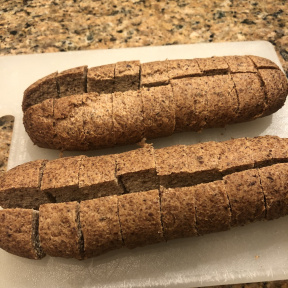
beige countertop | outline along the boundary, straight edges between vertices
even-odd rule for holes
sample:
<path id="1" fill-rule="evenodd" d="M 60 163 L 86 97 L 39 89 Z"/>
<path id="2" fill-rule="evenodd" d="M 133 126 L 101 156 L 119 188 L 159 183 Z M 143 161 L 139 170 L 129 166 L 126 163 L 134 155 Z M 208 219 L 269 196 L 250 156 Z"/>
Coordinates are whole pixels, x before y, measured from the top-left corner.
<path id="1" fill-rule="evenodd" d="M 181 0 L 177 1 L 136 0 L 128 1 L 106 1 L 102 0 L 94 1 L 70 0 L 62 1 L 58 0 L 50 1 L 41 0 L 8 1 L 0 0 L 0 55 L 8 55 L 55 52 L 63 51 L 148 46 L 212 42 L 263 40 L 269 41 L 274 45 L 287 76 L 288 76 L 288 16 L 287 1 L 274 0 L 258 1 L 236 1 L 232 0 L 198 1 Z M 6 169 L 9 148 L 13 127 L 13 116 L 0 115 L 0 173 Z M 288 281 L 272 283 L 258 283 L 256 287 L 288 287 Z M 243 284 L 238 287 L 248 286 Z"/>

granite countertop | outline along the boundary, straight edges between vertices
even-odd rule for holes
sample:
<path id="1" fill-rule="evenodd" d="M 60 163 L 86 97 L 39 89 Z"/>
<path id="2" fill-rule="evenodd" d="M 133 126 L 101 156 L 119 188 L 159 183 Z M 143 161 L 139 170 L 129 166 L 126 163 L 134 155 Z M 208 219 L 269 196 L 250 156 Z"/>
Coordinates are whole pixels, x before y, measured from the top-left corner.
<path id="1" fill-rule="evenodd" d="M 207 0 L 199 1 L 177 0 L 179 1 L 133 0 L 91 1 L 73 0 L 59 1 L 21 0 L 10 1 L 0 0 L 0 55 L 8 55 L 55 52 L 77 50 L 148 46 L 212 42 L 263 40 L 269 41 L 274 45 L 287 76 L 288 76 L 288 16 L 287 1 L 283 0 L 249 1 L 219 0 L 211 1 Z M 5 172 L 13 127 L 13 115 L 0 115 L 0 172 Z M 274 282 L 239 285 L 239 287 L 288 287 L 288 281 Z"/>

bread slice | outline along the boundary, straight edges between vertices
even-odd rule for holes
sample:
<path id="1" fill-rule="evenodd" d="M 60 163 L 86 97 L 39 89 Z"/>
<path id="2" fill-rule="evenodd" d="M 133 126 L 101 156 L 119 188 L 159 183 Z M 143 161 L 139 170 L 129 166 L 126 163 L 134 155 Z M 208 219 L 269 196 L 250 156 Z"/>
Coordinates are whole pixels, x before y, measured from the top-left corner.
<path id="1" fill-rule="evenodd" d="M 58 136 L 55 128 L 54 111 L 54 99 L 48 99 L 38 104 L 36 104 L 28 108 L 24 113 L 23 122 L 25 129 L 33 143 L 43 148 L 52 148 L 57 149 L 61 148 L 61 142 Z"/>
<path id="2" fill-rule="evenodd" d="M 31 209 L 23 209 L 17 208 L 15 209 L 6 209 L 0 210 L 0 248 L 8 252 L 18 256 L 27 258 L 32 259 L 42 259 L 46 254 L 43 252 L 39 242 L 38 231 L 38 211 Z"/>
<path id="3" fill-rule="evenodd" d="M 84 201 L 80 203 L 80 217 L 81 229 L 83 234 L 84 244 L 84 258 L 88 258 L 105 253 L 109 251 L 114 249 L 121 248 L 123 243 L 122 239 L 120 226 L 118 212 L 118 200 L 117 196 L 107 196 L 102 198 Z"/>
<path id="4" fill-rule="evenodd" d="M 196 223 L 195 198 L 195 195 L 193 187 L 171 188 L 165 189 L 167 188 L 162 187 L 160 196 L 161 210 L 161 217 L 163 229 L 163 234 L 166 241 L 178 238 L 197 236 Z"/>
<path id="5" fill-rule="evenodd" d="M 44 204 L 40 206 L 39 213 L 39 238 L 43 249 L 48 255 L 56 257 L 83 259 L 83 254 L 82 247 L 83 247 L 81 230 L 79 220 L 79 202 L 68 202 L 66 203 L 60 203 Z"/>
<path id="6" fill-rule="evenodd" d="M 271 114 L 277 111 L 284 105 L 286 97 L 287 97 L 288 85 L 287 79 L 285 75 L 281 70 L 277 69 L 259 69 L 259 74 L 264 86 L 263 88 L 265 92 L 266 100 L 266 106 L 261 116 L 266 116 Z"/>
<path id="7" fill-rule="evenodd" d="M 140 88 L 144 86 L 147 87 L 155 86 L 166 85 L 169 83 L 168 70 L 168 64 L 167 60 L 163 61 L 158 61 L 143 63 L 141 65 Z"/>
<path id="8" fill-rule="evenodd" d="M 142 140 L 144 127 L 143 128 L 142 100 L 139 91 L 128 90 L 130 91 L 118 92 L 113 93 L 113 131 L 115 138 L 115 144 L 122 145 L 140 142 Z"/>
<path id="9" fill-rule="evenodd" d="M 196 60 L 203 75 L 226 74 L 228 73 L 229 69 L 228 65 L 224 58 L 223 57 L 219 57 L 213 56 L 215 57 L 205 58 L 198 58 L 194 59 Z"/>
<path id="10" fill-rule="evenodd" d="M 221 143 L 211 141 L 209 142 L 200 143 L 192 145 L 188 145 L 186 149 L 187 161 L 187 167 L 188 167 L 187 171 L 189 174 L 187 181 L 187 185 L 194 185 L 208 182 L 217 180 L 223 178 L 219 168 L 219 157 L 223 150 Z"/>
<path id="11" fill-rule="evenodd" d="M 284 216 L 288 214 L 288 194 L 287 181 L 285 181 L 288 171 L 288 163 L 281 163 L 277 164 L 271 166 L 263 167 L 258 170 L 260 177 L 261 184 L 265 196 L 266 206 L 266 219 L 270 220 L 280 218 L 278 217 Z"/>
<path id="12" fill-rule="evenodd" d="M 105 196 L 114 195 L 118 195 L 123 193 L 123 189 L 118 180 L 116 176 L 116 157 L 113 155 L 103 155 L 105 156 L 87 157 L 83 158 L 80 165 L 79 174 L 79 190 L 76 194 L 82 195 L 81 200 L 91 199 Z"/>
<path id="13" fill-rule="evenodd" d="M 3 174 L 0 179 L 1 186 L 0 189 L 0 205 L 4 208 L 31 208 L 38 209 L 41 204 L 45 203 L 49 203 L 51 200 L 47 195 L 40 190 L 40 186 L 43 170 L 47 161 L 45 160 L 37 160 L 35 161 L 31 161 L 15 167 Z"/>
<path id="14" fill-rule="evenodd" d="M 84 95 L 77 95 L 69 96 L 54 100 L 54 109 L 55 129 L 57 136 L 61 143 L 61 150 L 88 150 L 89 144 L 85 139 L 84 127 L 83 110 L 83 99 Z"/>
<path id="15" fill-rule="evenodd" d="M 279 68 L 274 62 L 269 59 L 257 56 L 252 55 L 248 55 L 248 56 L 253 62 L 257 69 L 279 69 Z"/>
<path id="16" fill-rule="evenodd" d="M 234 55 L 236 56 L 225 56 L 224 58 L 227 63 L 229 67 L 229 71 L 232 73 L 257 73 L 257 70 L 252 60 L 247 56 L 238 56 Z"/>
<path id="17" fill-rule="evenodd" d="M 258 75 L 259 74 L 253 73 L 236 73 L 231 75 L 232 77 L 238 97 L 239 105 L 239 112 L 235 122 L 243 122 L 247 121 L 252 120 L 259 117 L 262 115 L 266 105 L 266 98 L 264 90 L 262 86 L 261 80 Z"/>
<path id="18" fill-rule="evenodd" d="M 114 146 L 115 142 L 115 138 L 113 132 L 113 117 L 112 110 L 113 112 L 112 94 L 104 94 L 100 95 L 96 93 L 88 93 L 83 95 L 83 105 L 81 108 L 81 118 L 78 122 L 83 121 L 83 125 L 82 129 L 84 134 L 84 140 L 87 145 L 87 149 L 103 148 L 110 147 Z"/>
<path id="19" fill-rule="evenodd" d="M 141 87 L 141 94 L 143 105 L 143 114 L 144 136 L 149 139 L 172 135 L 175 129 L 175 104 L 171 85 L 164 85 L 166 86 L 150 87 Z"/>
<path id="20" fill-rule="evenodd" d="M 117 62 L 115 66 L 115 87 L 114 91 L 118 91 L 123 92 L 129 90 L 138 90 L 140 85 L 140 61 L 136 60 L 138 61 L 125 61 Z"/>
<path id="21" fill-rule="evenodd" d="M 229 203 L 227 196 L 227 190 L 222 180 L 218 180 L 220 181 L 216 181 L 204 184 L 200 184 L 192 187 L 191 188 L 195 196 L 196 214 L 196 227 L 198 235 L 201 235 L 214 232 L 224 231 L 230 229 L 231 221 L 231 213 Z"/>
<path id="22" fill-rule="evenodd" d="M 43 175 L 41 185 L 41 191 L 49 195 L 55 199 L 55 202 L 76 201 L 81 201 L 83 195 L 79 194 L 79 174 L 81 162 L 85 156 L 76 156 L 72 157 L 68 157 L 52 160 L 47 162 Z"/>
<path id="23" fill-rule="evenodd" d="M 208 93 L 207 84 L 209 80 L 209 76 L 204 76 L 202 77 L 191 77 L 179 79 L 172 79 L 171 82 L 174 97 L 175 105 L 175 121 L 176 119 L 175 131 L 181 131 L 179 132 L 188 131 L 201 131 L 206 123 L 206 118 L 208 106 Z"/>
<path id="24" fill-rule="evenodd" d="M 242 138 L 232 139 L 226 141 L 220 142 L 220 146 L 222 151 L 220 151 L 218 168 L 223 175 L 230 174 L 238 171 L 242 171 L 248 169 L 252 169 L 254 166 L 254 162 L 250 145 L 246 138 Z"/>
<path id="25" fill-rule="evenodd" d="M 100 94 L 105 93 L 103 94 L 113 93 L 114 91 L 114 87 L 115 79 L 114 81 L 115 69 L 115 64 L 106 64 L 108 65 L 104 65 L 93 67 L 88 69 L 87 76 L 87 92 L 96 92 Z"/>
<path id="26" fill-rule="evenodd" d="M 278 136 L 268 135 L 261 136 L 250 138 L 246 138 L 247 143 L 250 148 L 252 157 L 254 162 L 254 167 L 260 167 L 270 165 L 281 162 L 288 162 L 288 158 L 287 143 L 286 145 L 287 140 L 284 138 L 279 138 Z"/>
<path id="27" fill-rule="evenodd" d="M 156 171 L 155 159 L 154 152 L 154 148 L 150 145 L 147 144 L 142 148 L 137 149 L 125 152 L 117 155 L 116 157 L 117 167 L 116 174 L 125 187 L 125 191 L 130 193 L 135 192 L 146 191 L 160 188 L 159 187 L 159 180 Z"/>
<path id="28" fill-rule="evenodd" d="M 239 226 L 243 225 L 259 220 L 263 220 L 265 217 L 265 208 L 264 195 L 260 181 L 257 169 L 252 169 L 243 171 L 224 176 L 224 181 L 230 204 L 232 213 L 231 226 Z"/>
<path id="29" fill-rule="evenodd" d="M 57 75 L 57 79 L 59 87 L 59 97 L 63 97 L 78 94 L 82 94 L 86 92 L 87 90 L 87 65 L 73 68 L 63 71 Z"/>
<path id="30" fill-rule="evenodd" d="M 167 60 L 168 68 L 168 76 L 170 80 L 173 79 L 182 78 L 192 76 L 198 76 L 202 75 L 202 73 L 199 67 L 198 63 L 196 59 L 178 59 L 174 60 Z"/>
<path id="31" fill-rule="evenodd" d="M 159 177 L 160 185 L 169 188 L 180 187 L 189 185 L 191 180 L 189 178 L 189 170 L 187 156 L 187 145 L 173 145 L 175 146 L 166 147 L 155 150 L 155 157 L 156 169 L 158 177 Z"/>
<path id="32" fill-rule="evenodd" d="M 25 112 L 28 108 L 45 100 L 51 98 L 57 98 L 58 96 L 57 78 L 58 72 L 54 72 L 54 73 L 48 75 L 38 80 L 28 87 L 24 92 L 23 98 L 22 107 L 23 112 Z"/>
<path id="33" fill-rule="evenodd" d="M 164 241 L 161 222 L 160 207 L 159 190 L 151 190 L 149 191 L 127 194 L 118 196 L 118 205 L 121 230 L 124 246 L 131 249 L 136 247 L 143 246 L 150 244 L 154 244 L 159 242 Z"/>
<path id="34" fill-rule="evenodd" d="M 232 80 L 230 75 L 212 75 L 207 77 L 207 81 L 202 85 L 205 85 L 205 92 L 207 96 L 207 102 L 205 122 L 206 122 L 204 128 L 217 127 L 223 127 L 229 124 L 234 122 L 238 112 L 238 99 L 236 91 L 234 88 L 234 83 Z M 210 73 L 214 73 L 212 69 Z"/>

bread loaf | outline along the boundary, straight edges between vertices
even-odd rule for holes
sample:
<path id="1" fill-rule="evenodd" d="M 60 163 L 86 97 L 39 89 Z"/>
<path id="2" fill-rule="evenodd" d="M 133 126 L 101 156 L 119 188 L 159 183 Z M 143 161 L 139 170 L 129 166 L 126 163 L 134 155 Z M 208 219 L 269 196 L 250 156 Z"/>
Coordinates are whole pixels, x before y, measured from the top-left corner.
<path id="1" fill-rule="evenodd" d="M 31 209 L 4 209 L 0 211 L 0 248 L 19 256 L 35 259 L 40 259 L 45 253 L 50 256 L 81 259 L 85 259 L 105 253 L 114 249 L 125 247 L 130 249 L 183 237 L 200 236 L 208 233 L 224 231 L 236 226 L 245 225 L 254 221 L 267 220 L 272 220 L 288 214 L 287 203 L 288 186 L 287 188 L 288 163 L 281 163 L 264 167 L 250 169 L 226 175 L 223 180 L 218 180 L 187 187 L 166 188 L 162 187 L 153 190 L 137 192 L 121 195 L 107 196 L 100 198 L 78 202 L 53 203 L 40 205 L 39 214 L 39 226 L 31 216 L 38 213 Z M 39 232 L 39 242 L 37 237 Z"/>
<path id="2" fill-rule="evenodd" d="M 201 58 L 186 60 L 172 60 L 158 61 L 140 64 L 140 61 L 127 61 L 96 67 L 88 68 L 84 66 L 49 75 L 37 81 L 25 90 L 22 105 L 24 114 L 23 119 L 25 128 L 33 143 L 41 147 L 64 150 L 85 150 L 137 143 L 144 138 L 149 139 L 171 135 L 176 132 L 189 131 L 200 131 L 205 128 L 222 127 L 228 124 L 248 121 L 274 113 L 284 105 L 288 92 L 287 78 L 277 65 L 269 60 L 255 56 L 227 56 L 223 57 Z"/>
<path id="3" fill-rule="evenodd" d="M 48 161 L 44 160 L 33 161 L 16 167 L 5 173 L 0 179 L 0 205 L 4 208 L 31 208 L 38 209 L 39 205 L 46 203 L 55 203 L 87 200 L 105 196 L 118 195 L 129 193 L 159 189 L 160 187 L 171 188 L 184 187 L 226 179 L 231 173 L 240 172 L 239 177 L 243 177 L 246 172 L 256 167 L 270 166 L 274 164 L 288 162 L 288 139 L 274 136 L 259 136 L 261 137 L 233 139 L 221 142 L 209 142 L 190 145 L 176 145 L 155 150 L 152 145 L 147 144 L 141 148 L 118 154 L 92 157 L 80 156 L 66 157 Z M 245 190 L 243 186 L 241 190 Z"/>

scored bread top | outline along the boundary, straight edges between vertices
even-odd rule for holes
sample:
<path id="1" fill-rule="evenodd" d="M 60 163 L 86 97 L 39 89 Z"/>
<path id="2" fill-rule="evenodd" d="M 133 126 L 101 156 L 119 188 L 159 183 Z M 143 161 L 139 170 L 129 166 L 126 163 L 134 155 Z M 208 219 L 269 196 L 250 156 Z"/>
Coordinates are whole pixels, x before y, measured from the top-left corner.
<path id="1" fill-rule="evenodd" d="M 248 121 L 274 113 L 284 105 L 288 92 L 288 84 L 284 73 L 271 61 L 254 56 L 226 56 L 224 57 L 200 58 L 189 60 L 172 60 L 158 61 L 141 64 L 137 61 L 124 61 L 88 69 L 87 78 L 83 80 L 86 74 L 86 66 L 79 67 L 67 70 L 55 75 L 55 79 L 63 79 L 57 82 L 59 93 L 51 98 L 47 95 L 37 96 L 52 80 L 51 75 L 40 85 L 39 91 L 32 85 L 31 90 L 23 99 L 24 114 L 23 118 L 24 126 L 33 143 L 40 147 L 63 150 L 89 150 L 138 143 L 144 138 L 149 139 L 169 136 L 176 132 L 191 131 L 200 131 L 206 128 L 223 127 L 229 124 Z M 82 84 L 87 82 L 87 90 Z M 73 85 L 67 79 L 71 77 Z M 191 62 L 192 67 L 186 66 Z M 38 103 L 32 99 L 39 99 Z M 33 91 L 37 91 L 36 97 Z"/>
<path id="2" fill-rule="evenodd" d="M 68 69 L 59 73 L 55 72 L 38 80 L 32 84 L 25 90 L 22 107 L 24 112 L 29 107 L 49 98 L 56 98 L 80 93 L 80 91 L 86 92 L 109 93 L 120 91 L 136 90 L 142 87 L 150 87 L 169 84 L 172 79 L 176 79 L 188 77 L 196 77 L 216 74 L 220 75 L 238 73 L 259 73 L 262 69 L 277 70 L 281 70 L 275 63 L 268 59 L 257 56 L 250 55 L 240 56 L 230 56 L 203 58 L 170 60 L 149 62 L 141 64 L 139 60 L 131 61 L 125 61 L 104 65 L 89 68 L 84 66 Z"/>
<path id="3" fill-rule="evenodd" d="M 159 187 L 172 188 L 190 186 L 221 180 L 225 176 L 236 172 L 247 171 L 258 167 L 271 166 L 272 164 L 288 162 L 288 139 L 274 136 L 260 136 L 253 138 L 243 138 L 227 140 L 222 142 L 209 142 L 190 145 L 177 145 L 155 149 L 150 145 L 146 144 L 141 148 L 118 154 L 93 157 L 79 156 L 61 158 L 43 162 L 33 161 L 28 164 L 18 166 L 6 172 L 0 179 L 0 205 L 4 208 L 33 208 L 38 209 L 39 205 L 50 202 L 81 201 L 105 196 L 159 189 Z M 28 182 L 26 175 L 31 175 Z"/>
<path id="4" fill-rule="evenodd" d="M 236 226 L 245 225 L 255 221 L 276 219 L 288 214 L 287 203 L 288 186 L 287 188 L 288 163 L 281 163 L 263 167 L 250 169 L 229 174 L 222 179 L 187 187 L 166 188 L 162 187 L 152 190 L 119 195 L 108 196 L 96 199 L 76 202 L 41 204 L 39 212 L 31 209 L 6 209 L 0 210 L 0 247 L 6 251 L 22 257 L 40 259 L 46 254 L 57 257 L 84 259 L 105 253 L 114 249 L 125 247 L 129 249 L 184 237 L 199 236 L 209 233 L 224 231 Z"/>

